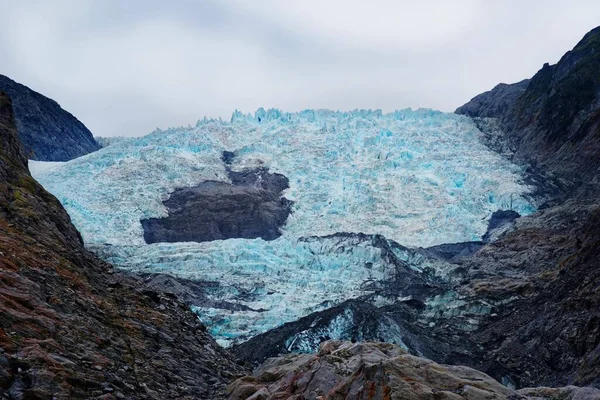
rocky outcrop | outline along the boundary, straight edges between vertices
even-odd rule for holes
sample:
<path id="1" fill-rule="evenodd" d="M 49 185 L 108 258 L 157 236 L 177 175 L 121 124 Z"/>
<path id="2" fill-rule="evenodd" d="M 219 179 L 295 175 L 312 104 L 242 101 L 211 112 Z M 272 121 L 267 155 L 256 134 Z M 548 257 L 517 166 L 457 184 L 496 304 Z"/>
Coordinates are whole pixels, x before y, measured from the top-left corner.
<path id="1" fill-rule="evenodd" d="M 146 287 L 142 280 L 117 274 L 110 265 L 100 260 L 84 249 L 80 236 L 57 199 L 43 189 L 28 173 L 26 156 L 19 143 L 11 106 L 7 97 L 0 95 L 0 310 L 0 399 L 57 399 L 122 398 L 141 399 L 194 398 L 215 399 L 223 396 L 226 383 L 245 371 L 232 355 L 218 346 L 188 307 L 174 297 Z"/>
<path id="2" fill-rule="evenodd" d="M 502 399 L 510 400 L 527 399 L 600 399 L 600 389 L 571 387 L 556 389 L 541 388 L 516 391 L 504 386 L 487 375 L 468 367 L 460 366 L 441 365 L 429 360 L 410 355 L 398 346 L 387 343 L 357 343 L 331 341 L 323 343 L 317 354 L 303 355 L 296 354 L 270 359 L 254 371 L 253 375 L 236 380 L 228 387 L 230 400 L 312 399 L 413 399 L 417 400 Z"/>
<path id="3" fill-rule="evenodd" d="M 29 159 L 44 161 L 67 161 L 95 151 L 101 148 L 94 139 L 91 132 L 78 120 L 68 112 L 61 108 L 58 103 L 16 82 L 5 76 L 0 75 L 0 92 L 5 92 L 12 100 L 17 129 L 26 155 Z"/>
<path id="4" fill-rule="evenodd" d="M 212 181 L 205 181 L 194 187 L 178 189 L 164 202 L 169 214 L 166 218 L 154 218 L 141 221 L 146 243 L 194 241 L 198 242 L 236 238 L 261 238 L 265 240 L 273 240 L 281 235 L 280 228 L 285 222 L 291 211 L 292 202 L 282 196 L 282 191 L 288 188 L 288 179 L 280 174 L 271 174 L 268 170 L 260 168 L 255 170 L 233 171 L 227 168 L 231 183 Z"/>
<path id="5" fill-rule="evenodd" d="M 462 106 L 456 109 L 456 113 L 472 117 L 489 118 L 500 118 L 512 111 L 518 99 L 526 90 L 530 81 L 528 78 L 519 82 L 511 84 L 500 83 L 491 90 L 478 95 Z"/>

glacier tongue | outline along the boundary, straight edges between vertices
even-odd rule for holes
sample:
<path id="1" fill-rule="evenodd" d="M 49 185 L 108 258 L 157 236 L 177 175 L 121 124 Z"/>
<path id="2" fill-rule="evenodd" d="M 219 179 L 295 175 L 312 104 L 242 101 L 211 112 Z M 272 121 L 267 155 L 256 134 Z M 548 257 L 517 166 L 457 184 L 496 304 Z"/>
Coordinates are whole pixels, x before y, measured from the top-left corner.
<path id="1" fill-rule="evenodd" d="M 216 308 L 210 304 L 197 306 L 195 310 L 214 336 L 223 340 L 222 345 L 237 338 L 245 339 L 287 322 L 372 291 L 366 287 L 366 283 L 392 279 L 397 267 L 385 261 L 380 248 L 373 246 L 370 237 L 334 236 L 329 238 L 311 238 L 299 240 L 280 238 L 273 241 L 238 239 L 197 243 L 165 243 L 142 246 L 104 246 L 93 249 L 103 257 L 127 270 L 138 273 L 167 273 L 180 278 L 219 283 L 206 289 L 208 299 L 221 303 L 221 308 Z M 223 303 L 237 306 L 234 316 L 228 309 Z"/>
<path id="2" fill-rule="evenodd" d="M 230 122 L 203 119 L 193 127 L 158 130 L 144 137 L 118 141 L 94 153 L 51 168 L 37 167 L 33 172 L 35 177 L 62 202 L 88 245 L 119 266 L 135 271 L 166 273 L 190 279 L 219 282 L 210 297 L 243 304 L 249 309 L 235 312 L 213 307 L 199 308 L 198 313 L 208 323 L 216 336 L 226 341 L 249 336 L 369 291 L 365 282 L 387 279 L 394 271 L 381 262 L 377 249 L 358 243 L 351 252 L 346 245 L 332 244 L 331 240 L 312 242 L 298 239 L 310 236 L 324 236 L 340 232 L 359 232 L 381 235 L 407 246 L 429 246 L 443 243 L 478 240 L 486 230 L 488 218 L 494 210 L 511 208 L 525 215 L 535 209 L 527 199 L 529 188 L 522 183 L 522 169 L 488 149 L 482 142 L 482 134 L 469 118 L 430 110 L 405 110 L 387 114 L 376 111 L 337 112 L 322 110 L 308 110 L 293 114 L 260 109 L 252 116 L 235 112 Z M 229 182 L 226 166 L 221 158 L 228 151 L 230 167 L 237 172 L 249 168 L 266 168 L 289 178 L 289 188 L 283 194 L 294 203 L 281 237 L 271 242 L 255 239 L 233 239 L 203 243 L 146 244 L 140 220 L 168 216 L 163 202 L 176 188 L 191 187 L 205 181 Z"/>

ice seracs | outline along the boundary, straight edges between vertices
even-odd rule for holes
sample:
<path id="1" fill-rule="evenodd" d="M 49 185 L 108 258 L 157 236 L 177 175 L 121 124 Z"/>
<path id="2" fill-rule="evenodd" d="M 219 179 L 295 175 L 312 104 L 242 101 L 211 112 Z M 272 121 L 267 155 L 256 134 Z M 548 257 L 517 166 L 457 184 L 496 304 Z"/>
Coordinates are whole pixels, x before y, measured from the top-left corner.
<path id="1" fill-rule="evenodd" d="M 246 305 L 250 310 L 237 312 L 213 307 L 197 310 L 218 336 L 227 341 L 231 337 L 247 337 L 331 304 L 335 304 L 365 291 L 364 281 L 383 279 L 390 273 L 368 249 L 359 246 L 353 251 L 328 244 L 303 242 L 301 238 L 347 232 L 379 234 L 407 246 L 427 246 L 444 243 L 477 240 L 486 232 L 487 220 L 493 211 L 511 208 L 522 214 L 529 214 L 535 207 L 527 200 L 529 188 L 522 182 L 522 170 L 482 144 L 482 134 L 469 118 L 430 110 L 404 110 L 385 114 L 378 110 L 343 112 L 308 110 L 298 113 L 259 109 L 253 116 L 235 111 L 230 121 L 202 119 L 193 127 L 156 131 L 144 137 L 118 141 L 96 152 L 64 164 L 33 170 L 35 177 L 64 204 L 87 244 L 116 264 L 132 270 L 171 274 L 191 279 L 220 282 L 212 297 Z M 167 212 L 163 202 L 177 188 L 194 186 L 207 180 L 229 182 L 227 167 L 235 171 L 260 167 L 286 176 L 290 181 L 284 197 L 293 201 L 292 212 L 282 230 L 282 236 L 274 241 L 234 239 L 204 243 L 145 244 L 140 219 L 165 217 Z M 226 165 L 223 160 L 224 151 L 230 156 Z"/>

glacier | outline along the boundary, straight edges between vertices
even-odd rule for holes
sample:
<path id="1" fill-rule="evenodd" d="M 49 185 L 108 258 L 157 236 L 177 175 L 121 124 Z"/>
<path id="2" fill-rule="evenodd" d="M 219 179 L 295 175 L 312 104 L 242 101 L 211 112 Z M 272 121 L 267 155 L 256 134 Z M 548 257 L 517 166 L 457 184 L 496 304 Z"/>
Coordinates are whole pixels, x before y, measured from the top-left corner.
<path id="1" fill-rule="evenodd" d="M 224 345 L 248 339 L 286 322 L 293 321 L 308 314 L 329 308 L 346 300 L 368 295 L 381 287 L 380 282 L 389 282 L 399 273 L 396 259 L 406 262 L 417 271 L 442 271 L 446 266 L 441 262 L 424 258 L 415 251 L 397 245 L 393 250 L 392 259 L 377 241 L 388 243 L 383 237 L 362 235 L 333 235 L 325 237 L 310 237 L 293 240 L 282 238 L 270 241 L 259 239 L 232 239 L 199 243 L 163 243 L 144 246 L 92 246 L 92 250 L 108 261 L 128 271 L 136 273 L 165 273 L 176 277 L 215 284 L 208 285 L 205 294 L 208 300 L 204 305 L 192 307 L 215 337 Z M 397 299 L 381 299 L 380 303 Z"/>
<path id="2" fill-rule="evenodd" d="M 341 231 L 379 235 L 408 247 L 425 247 L 439 244 L 477 240 L 485 233 L 489 216 L 498 209 L 512 209 L 525 216 L 536 209 L 529 195 L 531 189 L 523 181 L 524 169 L 485 147 L 482 133 L 470 118 L 427 109 L 383 113 L 379 110 L 348 111 L 308 110 L 296 113 L 259 109 L 253 115 L 235 112 L 230 121 L 203 119 L 193 126 L 157 130 L 143 137 L 112 141 L 99 151 L 65 163 L 46 165 L 30 162 L 33 176 L 64 205 L 89 248 L 121 268 L 134 272 L 164 273 L 187 279 L 216 283 L 206 294 L 214 303 L 193 308 L 222 344 L 228 345 L 319 310 L 373 291 L 371 283 L 392 278 L 396 270 L 369 241 L 333 235 Z M 286 176 L 290 181 L 284 197 L 293 201 L 292 212 L 282 230 L 282 236 L 270 242 L 259 239 L 230 239 L 220 241 L 146 244 L 140 220 L 168 216 L 163 203 L 175 189 L 194 186 L 206 181 L 230 182 L 222 156 L 224 151 L 235 153 L 230 166 L 235 171 L 258 167 Z M 216 306 L 217 300 L 244 306 L 236 311 Z M 432 262 L 432 268 L 444 269 Z"/>

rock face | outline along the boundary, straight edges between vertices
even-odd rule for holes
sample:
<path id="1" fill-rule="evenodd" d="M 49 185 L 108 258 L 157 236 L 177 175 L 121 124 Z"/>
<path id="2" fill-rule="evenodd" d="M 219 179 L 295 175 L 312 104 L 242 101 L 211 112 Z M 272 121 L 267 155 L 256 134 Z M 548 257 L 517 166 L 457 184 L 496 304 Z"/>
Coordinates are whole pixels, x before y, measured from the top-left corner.
<path id="1" fill-rule="evenodd" d="M 530 81 L 528 78 L 519 82 L 512 84 L 501 83 L 489 91 L 478 95 L 466 104 L 456 109 L 455 113 L 466 115 L 471 117 L 492 118 L 499 118 L 512 111 L 518 99 L 526 90 Z"/>
<path id="2" fill-rule="evenodd" d="M 484 297 L 491 302 L 503 302 L 502 306 L 494 309 L 493 315 L 468 337 L 483 351 L 468 363 L 497 377 L 501 377 L 519 386 L 565 384 L 573 383 L 600 386 L 600 298 L 598 294 L 600 283 L 599 249 L 600 185 L 600 26 L 591 31 L 555 65 L 545 65 L 531 80 L 522 94 L 514 98 L 502 112 L 492 115 L 485 111 L 499 101 L 493 91 L 479 96 L 455 112 L 477 117 L 498 117 L 500 127 L 519 161 L 531 164 L 530 175 L 547 202 L 540 213 L 518 219 L 511 230 L 470 257 L 462 260 L 459 270 L 464 284 L 457 290 L 467 297 Z M 487 125 L 487 120 L 480 120 L 481 125 Z"/>
<path id="3" fill-rule="evenodd" d="M 589 32 L 573 49 L 565 54 L 556 65 L 545 65 L 531 80 L 523 93 L 523 82 L 507 87 L 502 91 L 494 90 L 475 97 L 472 101 L 457 109 L 456 112 L 474 117 L 496 117 L 501 119 L 501 126 L 516 150 L 516 157 L 532 164 L 535 170 L 544 173 L 548 180 L 552 179 L 558 193 L 563 199 L 572 195 L 574 190 L 579 190 L 582 196 L 597 194 L 600 186 L 598 164 L 600 153 L 600 70 L 600 26 Z M 499 103 L 505 103 L 505 107 L 495 107 Z M 505 96 L 507 91 L 514 95 Z"/>
<path id="4" fill-rule="evenodd" d="M 281 235 L 279 228 L 284 224 L 291 211 L 292 202 L 282 196 L 282 191 L 288 187 L 288 179 L 280 174 L 271 174 L 265 169 L 260 168 L 253 170 L 246 170 L 239 172 L 227 170 L 231 183 L 212 181 L 205 181 L 194 187 L 179 189 L 172 193 L 164 203 L 169 213 L 168 217 L 141 220 L 146 243 L 194 241 L 198 242 L 236 238 L 261 238 L 265 240 L 273 240 Z"/>
<path id="5" fill-rule="evenodd" d="M 477 329 L 469 334 L 469 342 L 483 349 L 478 361 L 472 365 L 494 375 L 514 382 L 517 386 L 579 384 L 600 387 L 600 268 L 598 261 L 600 254 L 600 204 L 597 200 L 587 201 L 576 199 L 545 210 L 534 216 L 519 218 L 514 231 L 481 249 L 478 253 L 462 262 L 464 284 L 457 290 L 465 296 L 484 298 L 491 303 L 499 304 Z"/>
<path id="6" fill-rule="evenodd" d="M 460 366 L 441 365 L 429 360 L 410 355 L 398 346 L 387 343 L 357 343 L 330 341 L 322 344 L 317 355 L 300 355 L 296 354 L 270 359 L 254 371 L 254 375 L 234 381 L 228 388 L 230 400 L 255 399 L 305 399 L 309 400 L 326 399 L 413 399 L 417 400 L 502 399 L 510 400 L 527 399 L 574 399 L 576 394 L 582 399 L 600 399 L 600 389 L 571 387 L 558 389 L 538 388 L 517 392 L 504 386 L 487 375 L 468 367 Z"/>
<path id="7" fill-rule="evenodd" d="M 5 76 L 0 75 L 0 92 L 5 92 L 12 100 L 17 129 L 27 158 L 42 161 L 67 161 L 95 151 L 101 148 L 94 139 L 91 132 L 78 120 L 72 115 L 63 109 L 54 101 L 16 82 Z"/>
<path id="8" fill-rule="evenodd" d="M 16 399 L 129 398 L 133 399 L 200 398 L 210 399 L 222 397 L 226 383 L 244 371 L 237 363 L 233 356 L 218 346 L 186 305 L 171 296 L 146 288 L 141 280 L 113 274 L 112 266 L 100 260 L 83 248 L 81 238 L 57 199 L 44 190 L 29 174 L 25 154 L 19 143 L 11 105 L 7 97 L 0 95 L 0 310 L 0 399 Z"/>

